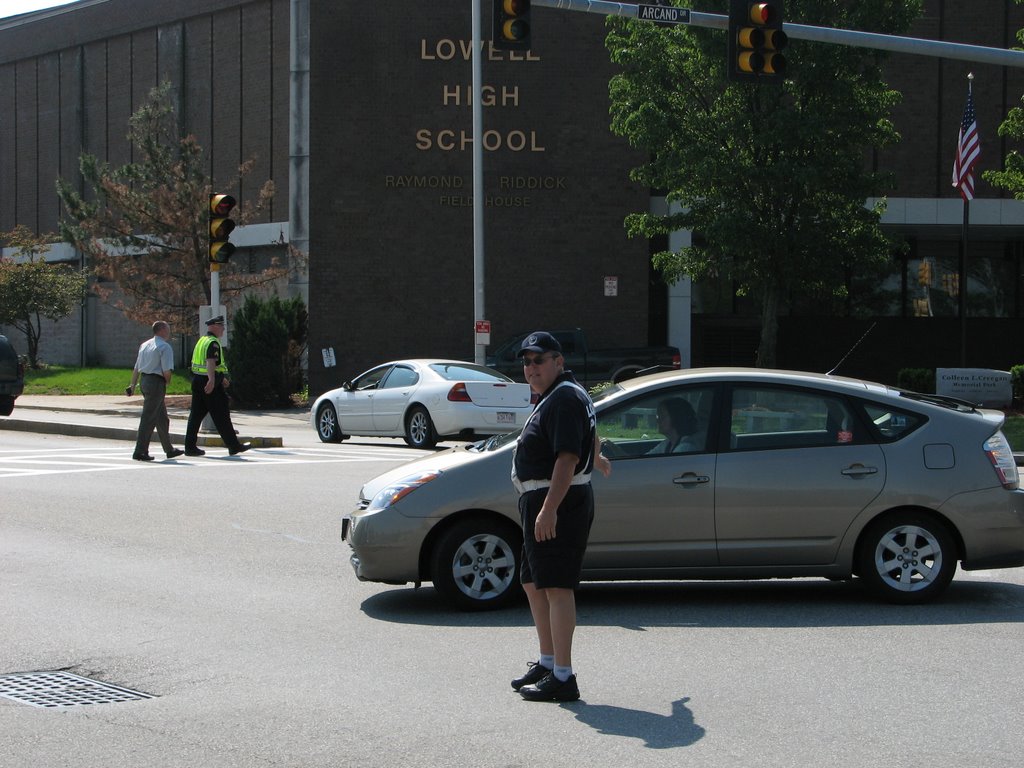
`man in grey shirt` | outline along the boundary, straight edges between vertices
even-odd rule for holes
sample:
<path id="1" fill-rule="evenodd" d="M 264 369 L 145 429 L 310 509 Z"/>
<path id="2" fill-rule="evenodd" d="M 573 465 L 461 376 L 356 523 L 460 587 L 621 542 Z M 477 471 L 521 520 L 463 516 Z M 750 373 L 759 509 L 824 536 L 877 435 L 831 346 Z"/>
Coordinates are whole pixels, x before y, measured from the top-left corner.
<path id="1" fill-rule="evenodd" d="M 153 323 L 153 337 L 140 345 L 130 384 L 125 391 L 131 397 L 138 382 L 144 399 L 133 460 L 146 462 L 155 460 L 149 453 L 149 445 L 155 427 L 163 448 L 169 460 L 181 455 L 185 452 L 172 446 L 169 433 L 169 418 L 165 404 L 166 385 L 170 382 L 173 369 L 173 349 L 168 342 L 170 327 L 167 322 L 160 320 Z"/>

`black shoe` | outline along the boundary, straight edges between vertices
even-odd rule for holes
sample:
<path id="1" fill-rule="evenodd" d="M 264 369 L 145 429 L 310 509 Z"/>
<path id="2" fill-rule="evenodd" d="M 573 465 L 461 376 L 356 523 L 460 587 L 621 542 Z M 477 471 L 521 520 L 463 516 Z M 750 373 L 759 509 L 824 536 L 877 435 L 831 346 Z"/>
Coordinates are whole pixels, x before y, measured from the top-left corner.
<path id="1" fill-rule="evenodd" d="M 133 460 L 147 462 L 154 461 L 154 457 L 150 455 L 146 454 L 133 454 Z"/>
<path id="2" fill-rule="evenodd" d="M 511 681 L 511 685 L 514 690 L 519 691 L 523 686 L 532 685 L 539 682 L 552 671 L 538 662 L 528 662 L 528 671 L 520 677 L 516 678 Z"/>
<path id="3" fill-rule="evenodd" d="M 183 454 L 190 457 L 199 457 L 205 455 L 205 451 L 197 448 L 195 449 L 186 449 Z"/>
<path id="4" fill-rule="evenodd" d="M 578 700 L 580 695 L 575 674 L 563 682 L 557 679 L 552 672 L 544 677 L 541 681 L 534 685 L 526 685 L 519 691 L 523 698 L 529 701 L 554 701 L 565 702 Z"/>
<path id="5" fill-rule="evenodd" d="M 246 451 L 250 450 L 253 446 L 249 443 L 245 443 L 243 444 L 239 444 L 235 449 L 229 449 L 229 455 L 233 456 Z"/>
<path id="6" fill-rule="evenodd" d="M 174 448 L 170 451 L 166 455 L 168 459 L 172 459 L 185 454 L 184 450 L 178 448 Z"/>

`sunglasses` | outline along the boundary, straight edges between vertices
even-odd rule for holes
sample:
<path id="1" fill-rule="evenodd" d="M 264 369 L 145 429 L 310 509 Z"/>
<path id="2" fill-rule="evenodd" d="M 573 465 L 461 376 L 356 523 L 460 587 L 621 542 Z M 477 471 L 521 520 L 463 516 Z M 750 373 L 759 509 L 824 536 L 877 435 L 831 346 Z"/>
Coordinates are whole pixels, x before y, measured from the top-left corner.
<path id="1" fill-rule="evenodd" d="M 544 354 L 533 357 L 526 356 L 522 357 L 523 367 L 538 366 L 543 364 L 546 359 L 553 357 L 553 355 L 542 355 Z"/>

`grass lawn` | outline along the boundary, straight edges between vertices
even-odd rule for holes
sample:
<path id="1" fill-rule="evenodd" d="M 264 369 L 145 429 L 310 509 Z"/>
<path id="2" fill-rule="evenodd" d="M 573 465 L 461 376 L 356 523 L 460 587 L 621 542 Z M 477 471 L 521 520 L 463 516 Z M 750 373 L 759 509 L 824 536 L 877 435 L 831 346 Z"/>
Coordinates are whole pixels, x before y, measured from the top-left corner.
<path id="1" fill-rule="evenodd" d="M 1012 448 L 1016 452 L 1024 452 L 1024 415 L 1015 413 L 1008 414 L 1006 422 L 1003 427 L 1003 431 Z"/>
<path id="2" fill-rule="evenodd" d="M 122 368 L 79 368 L 59 366 L 48 366 L 42 369 L 26 369 L 24 395 L 123 395 L 125 387 L 131 382 L 132 369 Z M 190 394 L 190 380 L 180 372 L 175 372 L 167 391 L 171 395 L 181 395 Z"/>

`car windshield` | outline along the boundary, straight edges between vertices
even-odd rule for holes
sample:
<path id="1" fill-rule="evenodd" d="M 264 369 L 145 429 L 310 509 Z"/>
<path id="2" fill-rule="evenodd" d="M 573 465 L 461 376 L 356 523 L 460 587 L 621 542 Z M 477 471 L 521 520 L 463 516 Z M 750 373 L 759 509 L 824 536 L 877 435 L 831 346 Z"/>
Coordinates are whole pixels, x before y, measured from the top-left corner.
<path id="1" fill-rule="evenodd" d="M 435 363 L 428 366 L 435 372 L 443 378 L 450 381 L 497 381 L 508 382 L 513 381 L 503 374 L 487 367 L 468 363 Z"/>
<path id="2" fill-rule="evenodd" d="M 592 400 L 596 403 L 620 392 L 624 390 L 619 384 L 608 384 L 602 388 L 598 387 L 593 388 L 590 392 Z"/>
<path id="3" fill-rule="evenodd" d="M 522 430 L 518 429 L 512 432 L 493 435 L 485 439 L 472 444 L 467 448 L 475 452 L 488 452 L 497 450 L 517 440 Z"/>

